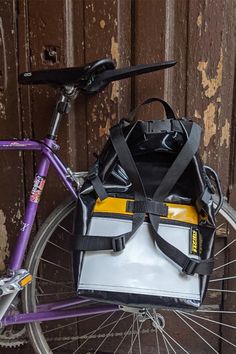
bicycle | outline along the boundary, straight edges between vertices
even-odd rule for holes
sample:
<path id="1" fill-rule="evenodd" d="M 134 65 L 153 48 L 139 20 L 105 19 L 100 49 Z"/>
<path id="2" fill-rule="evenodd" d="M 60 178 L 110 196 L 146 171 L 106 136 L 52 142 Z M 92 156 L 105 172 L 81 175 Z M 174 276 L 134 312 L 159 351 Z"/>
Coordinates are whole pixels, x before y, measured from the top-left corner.
<path id="1" fill-rule="evenodd" d="M 207 292 L 214 294 L 215 303 L 205 304 L 196 313 L 178 310 L 142 309 L 114 305 L 100 304 L 85 298 L 77 297 L 73 288 L 73 281 L 71 267 L 70 239 L 73 234 L 73 216 L 76 204 L 77 193 L 87 172 L 74 173 L 62 163 L 56 153 L 59 147 L 56 141 L 61 119 L 70 109 L 71 102 L 77 98 L 78 93 L 93 94 L 101 91 L 112 81 L 174 66 L 174 61 L 163 63 L 119 69 L 115 69 L 114 63 L 109 59 L 103 59 L 79 68 L 57 69 L 24 73 L 20 75 L 19 80 L 21 84 L 47 84 L 59 87 L 60 93 L 52 119 L 48 136 L 41 141 L 33 140 L 0 140 L 0 150 L 38 151 L 42 153 L 21 227 L 6 275 L 0 279 L 0 325 L 3 329 L 0 335 L 0 344 L 6 347 L 24 344 L 28 340 L 25 336 L 25 328 L 15 331 L 15 325 L 27 325 L 30 340 L 36 353 L 130 353 L 189 353 L 188 346 L 181 342 L 181 330 L 178 334 L 178 326 L 174 328 L 173 320 L 177 320 L 185 326 L 185 337 L 189 333 L 195 334 L 199 343 L 196 349 L 191 348 L 191 353 L 209 353 L 209 349 L 216 353 L 233 353 L 236 345 L 226 337 L 236 327 L 229 323 L 222 322 L 227 315 L 234 319 L 236 311 L 224 309 L 225 293 L 228 297 L 236 292 L 235 288 L 229 289 L 230 283 L 236 276 L 219 274 L 229 266 L 234 264 L 235 259 L 227 259 L 225 252 L 234 247 L 236 238 L 228 234 L 230 229 L 236 230 L 236 213 L 225 201 L 220 212 L 218 231 L 225 233 L 221 247 L 216 253 L 215 276 L 209 281 L 220 283 L 219 289 L 209 288 Z M 22 266 L 33 224 L 50 165 L 54 167 L 71 195 L 70 199 L 62 203 L 50 214 L 37 233 L 28 253 L 23 269 Z M 219 341 L 210 342 L 201 334 L 202 329 Z M 18 296 L 21 292 L 23 313 L 19 311 Z M 209 324 L 209 329 L 199 321 Z M 8 326 L 13 326 L 10 331 L 7 331 Z M 168 325 L 174 334 L 170 334 Z"/>

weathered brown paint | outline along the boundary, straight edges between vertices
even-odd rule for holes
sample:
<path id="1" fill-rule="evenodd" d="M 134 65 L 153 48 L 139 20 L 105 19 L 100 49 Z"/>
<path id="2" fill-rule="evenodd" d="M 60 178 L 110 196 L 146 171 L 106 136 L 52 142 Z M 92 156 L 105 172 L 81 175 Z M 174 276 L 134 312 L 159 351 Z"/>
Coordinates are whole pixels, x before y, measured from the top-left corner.
<path id="1" fill-rule="evenodd" d="M 209 163 L 219 172 L 223 185 L 225 194 L 227 191 L 229 174 L 228 170 L 229 162 L 230 129 L 232 116 L 233 87 L 235 47 L 235 38 L 229 34 L 233 27 L 233 16 L 235 4 L 233 1 L 228 1 L 223 4 L 219 1 L 199 1 L 197 7 L 195 1 L 189 1 L 188 36 L 189 40 L 188 45 L 187 96 L 187 114 L 195 118 L 203 127 L 204 135 L 202 141 L 202 150 L 204 161 Z"/>
<path id="2" fill-rule="evenodd" d="M 16 137 L 21 136 L 21 124 L 19 118 L 18 91 L 17 79 L 17 65 L 18 61 L 17 57 L 16 16 L 16 10 L 14 1 L 0 2 L 0 136 L 2 139 L 10 137 Z M 9 255 L 9 247 L 12 247 L 16 233 L 20 225 L 20 221 L 23 210 L 24 200 L 23 170 L 22 159 L 22 155 L 17 152 L 13 152 L 9 153 L 3 152 L 0 157 L 1 183 L 0 230 L 0 272 L 5 270 L 4 262 Z"/>
<path id="3" fill-rule="evenodd" d="M 80 97 L 69 117 L 64 121 L 59 139 L 62 144 L 62 155 L 64 160 L 75 168 L 85 170 L 94 159 L 93 152 L 99 152 L 106 139 L 109 127 L 128 112 L 132 102 L 133 106 L 149 96 L 158 96 L 167 98 L 172 104 L 178 116 L 189 115 L 204 126 L 204 136 L 202 142 L 204 160 L 217 169 L 223 182 L 225 193 L 231 192 L 231 200 L 236 208 L 236 199 L 233 192 L 235 187 L 235 127 L 236 115 L 232 116 L 233 100 L 235 49 L 234 18 L 235 2 L 231 0 L 224 2 L 219 1 L 169 0 L 65 0 L 25 0 L 19 1 L 8 0 L 0 2 L 0 15 L 2 19 L 0 38 L 0 115 L 1 137 L 22 136 L 41 138 L 45 133 L 55 101 L 55 91 L 44 86 L 32 88 L 22 87 L 19 91 L 16 83 L 17 73 L 16 63 L 19 63 L 19 71 L 82 65 L 86 62 L 105 56 L 113 58 L 120 67 L 130 63 L 137 64 L 172 59 L 177 59 L 178 65 L 168 71 L 151 74 L 131 80 L 112 85 L 95 97 L 84 98 Z M 2 168 L 1 185 L 3 191 L 10 189 L 11 194 L 3 193 L 1 197 L 0 226 L 0 237 L 6 237 L 5 226 L 9 234 L 6 242 L 15 240 L 15 223 L 10 228 L 10 222 L 15 212 L 10 206 L 17 200 L 21 214 L 24 197 L 24 186 L 28 190 L 33 178 L 33 160 L 31 154 L 25 154 L 24 165 L 27 174 L 23 182 L 22 159 L 17 153 L 1 153 L 0 163 Z M 47 200 L 43 199 L 41 208 L 38 215 L 41 222 L 65 192 L 52 172 L 49 177 L 47 189 Z M 175 317 L 171 315 L 167 319 L 177 337 L 182 338 L 184 333 L 191 353 L 208 353 L 200 340 L 192 341 L 192 337 L 186 333 L 186 326 L 180 326 Z M 163 116 L 163 110 L 155 104 L 140 112 L 139 118 L 150 119 Z M 221 294 L 213 292 L 206 300 L 207 304 L 213 305 L 217 303 Z M 232 352 L 230 348 L 213 338 L 213 342 L 217 349 L 222 345 L 223 354 Z M 223 301 L 226 309 L 231 307 L 234 300 L 233 296 L 226 296 Z M 226 242 L 227 238 L 223 237 L 216 241 L 218 250 Z M 233 332 L 227 331 L 221 330 L 231 339 Z M 13 166 L 18 173 L 12 174 L 8 166 Z M 219 334 L 219 325 L 211 327 L 215 332 Z M 18 352 L 27 353 L 26 346 Z M 22 108 L 18 109 L 18 96 Z M 147 353 L 152 351 L 146 343 Z M 222 269 L 216 276 L 223 276 Z M 213 316 L 214 320 L 219 320 L 219 316 Z M 236 257 L 231 254 L 231 260 Z M 6 72 L 8 78 L 6 85 Z"/>

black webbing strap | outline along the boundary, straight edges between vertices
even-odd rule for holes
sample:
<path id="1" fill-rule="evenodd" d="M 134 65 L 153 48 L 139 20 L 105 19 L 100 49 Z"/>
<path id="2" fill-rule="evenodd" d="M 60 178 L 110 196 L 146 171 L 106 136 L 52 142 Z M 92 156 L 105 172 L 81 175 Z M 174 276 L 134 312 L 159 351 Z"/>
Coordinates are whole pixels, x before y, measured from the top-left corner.
<path id="1" fill-rule="evenodd" d="M 161 183 L 155 192 L 152 200 L 163 201 L 167 196 L 187 167 L 198 150 L 200 142 L 201 132 L 201 128 L 196 124 L 192 122 L 192 126 L 190 130 L 188 139 L 164 177 Z M 196 273 L 204 275 L 207 275 L 211 273 L 213 269 L 213 259 L 204 260 L 200 261 L 190 258 L 183 253 L 178 249 L 169 243 L 161 237 L 158 233 L 158 229 L 161 217 L 150 213 L 149 218 L 154 230 L 154 237 L 157 244 L 161 251 L 167 256 L 180 266 L 181 266 L 183 271 L 187 274 L 192 274 Z"/>
<path id="2" fill-rule="evenodd" d="M 167 217 L 168 213 L 168 206 L 163 203 L 152 200 L 148 200 L 148 199 L 144 201 L 127 201 L 126 206 L 126 210 L 127 212 L 138 213 L 149 213 L 165 217 Z"/>
<path id="3" fill-rule="evenodd" d="M 118 125 L 113 127 L 110 131 L 110 137 L 115 150 L 118 157 L 121 165 L 124 169 L 129 179 L 134 187 L 135 193 L 135 199 L 144 201 L 146 200 L 146 196 L 143 184 L 129 148 L 126 141 L 121 127 Z M 78 239 L 76 243 L 76 248 L 80 250 L 90 251 L 97 250 L 109 250 L 113 249 L 114 252 L 120 251 L 125 248 L 125 244 L 138 229 L 143 223 L 145 219 L 145 213 L 138 213 L 133 215 L 132 226 L 131 231 L 114 237 L 89 235 L 90 236 L 79 235 Z"/>
<path id="4" fill-rule="evenodd" d="M 175 115 L 172 109 L 167 102 L 161 99 L 162 98 L 151 97 L 153 98 L 149 98 L 144 101 L 139 105 L 132 111 L 129 113 L 126 119 L 130 121 L 133 121 L 135 116 L 139 110 L 143 105 L 146 105 L 153 102 L 158 102 L 162 103 L 163 107 L 164 107 L 167 119 L 176 119 Z"/>
<path id="5" fill-rule="evenodd" d="M 99 236 L 91 235 L 87 236 L 83 235 L 78 235 L 78 239 L 76 241 L 75 248 L 81 251 L 89 251 L 108 250 L 112 250 L 116 252 L 122 251 L 125 247 L 125 244 L 138 229 L 143 223 L 145 219 L 145 214 L 134 214 L 133 217 L 132 227 L 131 231 L 121 235 L 109 237 L 110 236 Z"/>
<path id="6" fill-rule="evenodd" d="M 96 162 L 89 171 L 87 177 L 90 181 L 96 193 L 100 200 L 103 200 L 107 198 L 108 196 L 108 195 L 98 175 L 98 165 Z"/>

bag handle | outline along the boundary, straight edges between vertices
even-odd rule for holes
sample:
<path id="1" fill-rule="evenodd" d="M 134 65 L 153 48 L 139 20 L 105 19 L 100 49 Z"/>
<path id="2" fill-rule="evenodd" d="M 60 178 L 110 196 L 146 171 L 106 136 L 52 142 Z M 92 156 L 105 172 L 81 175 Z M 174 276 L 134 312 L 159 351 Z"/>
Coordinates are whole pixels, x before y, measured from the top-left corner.
<path id="1" fill-rule="evenodd" d="M 147 99 L 140 104 L 133 110 L 128 114 L 127 119 L 128 120 L 131 122 L 135 120 L 136 119 L 134 119 L 137 113 L 142 106 L 149 104 L 153 102 L 160 102 L 163 106 L 165 110 L 167 120 L 168 119 L 176 119 L 175 115 L 172 109 L 168 103 L 164 100 L 160 98 L 154 97 L 152 97 Z"/>

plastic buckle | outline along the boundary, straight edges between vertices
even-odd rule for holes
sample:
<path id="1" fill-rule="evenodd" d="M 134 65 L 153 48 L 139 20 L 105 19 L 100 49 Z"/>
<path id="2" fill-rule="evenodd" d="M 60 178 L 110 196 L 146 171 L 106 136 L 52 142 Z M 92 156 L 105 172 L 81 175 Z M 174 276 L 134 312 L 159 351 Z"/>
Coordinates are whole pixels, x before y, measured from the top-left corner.
<path id="1" fill-rule="evenodd" d="M 200 262 L 200 261 L 190 258 L 192 259 L 188 259 L 184 265 L 182 269 L 182 271 L 188 275 L 194 275 L 195 273 L 195 271 L 197 267 Z"/>
<path id="2" fill-rule="evenodd" d="M 122 251 L 125 247 L 125 242 L 126 244 L 125 237 L 126 236 L 120 236 L 116 238 L 113 238 L 112 241 L 112 247 L 114 252 L 118 252 Z"/>

